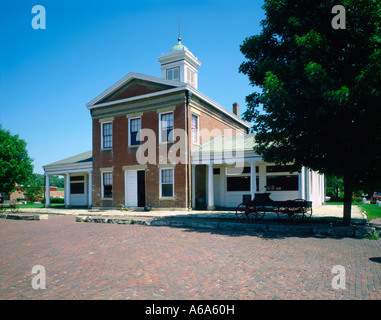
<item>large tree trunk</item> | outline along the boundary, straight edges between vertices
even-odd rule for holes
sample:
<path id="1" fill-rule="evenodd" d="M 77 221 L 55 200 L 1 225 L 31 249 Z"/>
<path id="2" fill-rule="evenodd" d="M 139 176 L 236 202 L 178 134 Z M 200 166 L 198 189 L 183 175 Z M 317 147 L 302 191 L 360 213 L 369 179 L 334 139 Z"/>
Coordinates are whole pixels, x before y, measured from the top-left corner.
<path id="1" fill-rule="evenodd" d="M 345 226 L 349 226 L 351 222 L 351 209 L 352 205 L 353 185 L 353 178 L 352 174 L 349 173 L 344 176 L 344 207 L 343 222 Z"/>

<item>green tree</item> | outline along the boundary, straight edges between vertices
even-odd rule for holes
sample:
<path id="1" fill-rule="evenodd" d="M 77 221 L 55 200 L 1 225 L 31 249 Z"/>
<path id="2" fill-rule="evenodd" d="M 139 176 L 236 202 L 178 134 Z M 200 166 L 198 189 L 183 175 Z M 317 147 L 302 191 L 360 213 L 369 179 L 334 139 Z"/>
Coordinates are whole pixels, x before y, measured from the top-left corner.
<path id="1" fill-rule="evenodd" d="M 0 124 L 0 191 L 9 194 L 15 189 L 16 184 L 22 185 L 28 182 L 33 172 L 32 160 L 28 155 L 26 147 L 26 142 L 17 135 L 12 135 L 10 131 L 3 129 Z"/>
<path id="2" fill-rule="evenodd" d="M 44 196 L 44 191 L 43 186 L 41 182 L 41 179 L 35 174 L 34 173 L 31 177 L 30 181 L 23 187 L 24 196 L 28 199 L 32 201 L 37 201 Z"/>
<path id="3" fill-rule="evenodd" d="M 380 114 L 381 86 L 381 0 L 343 0 L 339 2 L 345 9 L 345 29 L 334 29 L 331 24 L 336 15 L 332 13 L 332 8 L 339 3 L 335 1 L 279 0 L 268 0 L 264 2 L 265 18 L 261 23 L 262 29 L 261 33 L 245 39 L 240 48 L 246 59 L 240 66 L 240 72 L 248 76 L 251 84 L 260 88 L 260 93 L 255 92 L 246 97 L 248 109 L 244 114 L 245 120 L 253 122 L 253 130 L 256 134 L 256 151 L 262 154 L 265 160 L 280 163 L 294 162 L 296 170 L 305 166 L 322 173 L 344 177 L 344 223 L 348 225 L 351 219 L 351 199 L 354 188 L 374 186 L 381 182 L 381 119 Z"/>

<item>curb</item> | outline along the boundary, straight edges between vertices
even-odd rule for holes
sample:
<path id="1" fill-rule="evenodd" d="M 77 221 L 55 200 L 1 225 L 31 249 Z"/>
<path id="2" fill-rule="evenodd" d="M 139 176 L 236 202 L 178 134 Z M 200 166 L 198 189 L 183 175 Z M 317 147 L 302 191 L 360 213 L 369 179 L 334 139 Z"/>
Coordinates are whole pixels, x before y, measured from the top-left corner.
<path id="1" fill-rule="evenodd" d="M 76 216 L 76 222 L 108 223 L 111 224 L 133 224 L 149 226 L 167 226 L 174 227 L 197 228 L 209 229 L 232 230 L 254 232 L 269 232 L 284 233 L 300 235 L 310 235 L 340 237 L 349 237 L 360 238 L 371 237 L 375 235 L 376 231 L 375 227 L 365 226 L 335 227 L 323 225 L 325 226 L 318 226 L 314 225 L 308 226 L 289 225 L 269 224 L 247 224 L 236 222 L 195 221 L 191 219 L 187 220 L 161 219 L 150 219 L 146 220 L 142 219 L 137 220 L 129 218 L 113 218 L 103 217 L 81 216 Z"/>
<path id="2" fill-rule="evenodd" d="M 0 214 L 0 218 L 18 220 L 47 220 L 48 218 L 48 214 Z"/>

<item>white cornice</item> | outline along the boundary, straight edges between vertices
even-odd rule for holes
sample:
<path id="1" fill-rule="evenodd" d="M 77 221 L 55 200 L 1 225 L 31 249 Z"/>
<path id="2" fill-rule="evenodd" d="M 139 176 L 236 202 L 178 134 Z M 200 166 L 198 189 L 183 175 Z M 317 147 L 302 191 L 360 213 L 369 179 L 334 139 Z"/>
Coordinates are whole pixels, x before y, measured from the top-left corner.
<path id="1" fill-rule="evenodd" d="M 211 105 L 215 108 L 236 121 L 247 128 L 251 128 L 251 125 L 246 122 L 230 111 L 220 105 L 210 98 L 193 87 L 185 83 L 139 74 L 131 72 L 126 76 L 111 87 L 105 91 L 86 105 L 88 110 L 94 109 L 102 107 L 144 99 L 158 96 L 187 90 L 197 97 Z M 132 79 L 138 79 L 145 80 L 161 84 L 164 84 L 174 86 L 174 88 L 160 91 L 152 93 L 124 99 L 97 104 L 96 103 L 119 88 Z"/>
<path id="2" fill-rule="evenodd" d="M 171 86 L 178 87 L 183 85 L 183 83 L 179 83 L 178 81 L 174 81 L 155 77 L 141 74 L 132 72 L 130 72 L 130 73 L 113 85 L 106 90 L 91 101 L 90 102 L 86 104 L 87 107 L 90 111 L 94 105 L 105 97 L 111 94 L 124 85 L 133 79 L 137 79 L 144 80 L 161 84 L 169 85 Z"/>

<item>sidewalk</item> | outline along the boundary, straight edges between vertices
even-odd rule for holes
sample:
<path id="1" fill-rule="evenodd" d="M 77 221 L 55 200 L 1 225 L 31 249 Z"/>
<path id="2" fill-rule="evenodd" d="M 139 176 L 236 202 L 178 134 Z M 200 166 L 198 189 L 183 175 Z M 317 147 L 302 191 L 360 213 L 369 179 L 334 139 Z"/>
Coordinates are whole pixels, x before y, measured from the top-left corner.
<path id="1" fill-rule="evenodd" d="M 38 214 L 51 214 L 62 215 L 85 216 L 97 216 L 135 218 L 177 218 L 182 219 L 186 218 L 207 219 L 236 219 L 235 210 L 217 211 L 205 211 L 201 210 L 185 211 L 136 211 L 116 210 L 84 209 L 72 208 L 74 209 L 54 208 L 20 208 L 19 213 Z M 325 206 L 313 207 L 313 212 L 310 222 L 341 222 L 343 218 L 343 207 L 338 205 Z M 352 206 L 352 223 L 357 224 L 367 224 L 366 215 L 360 211 L 359 206 Z M 266 213 L 264 219 L 265 220 L 277 220 L 277 215 L 273 213 Z"/>

